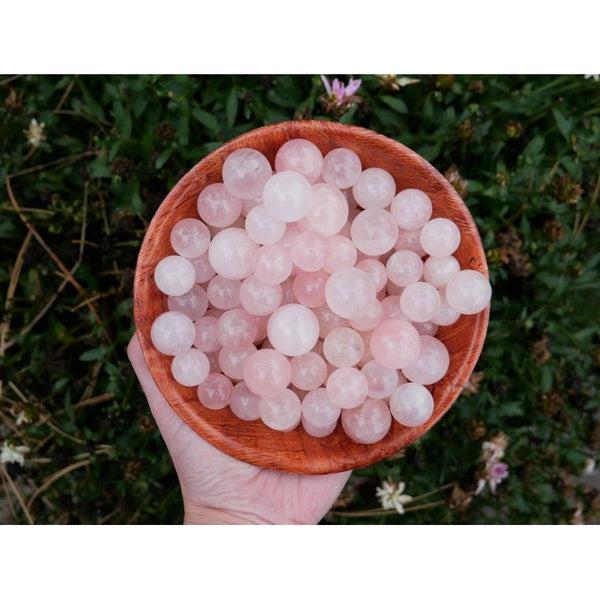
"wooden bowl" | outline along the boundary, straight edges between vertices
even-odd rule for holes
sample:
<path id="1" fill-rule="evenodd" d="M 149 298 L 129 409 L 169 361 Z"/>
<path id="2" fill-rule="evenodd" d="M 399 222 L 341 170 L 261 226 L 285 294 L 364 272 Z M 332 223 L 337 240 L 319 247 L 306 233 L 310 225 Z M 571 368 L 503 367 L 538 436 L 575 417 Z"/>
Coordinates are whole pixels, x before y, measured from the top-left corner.
<path id="1" fill-rule="evenodd" d="M 391 430 L 383 440 L 373 445 L 356 444 L 348 438 L 339 424 L 333 433 L 322 439 L 310 437 L 300 426 L 292 432 L 283 433 L 271 430 L 259 421 L 245 422 L 235 417 L 229 408 L 214 411 L 204 407 L 197 399 L 196 389 L 179 385 L 170 374 L 171 357 L 160 354 L 151 344 L 150 331 L 154 319 L 167 309 L 166 297 L 155 286 L 152 273 L 160 259 L 173 253 L 169 239 L 170 230 L 175 223 L 184 217 L 198 217 L 196 202 L 199 193 L 206 185 L 220 181 L 223 161 L 235 149 L 251 147 L 261 151 L 273 165 L 276 152 L 283 143 L 294 138 L 305 138 L 316 144 L 324 154 L 336 147 L 350 148 L 361 158 L 363 168 L 379 166 L 392 174 L 398 189 L 417 188 L 427 193 L 433 202 L 433 216 L 447 217 L 456 223 L 461 233 L 461 243 L 455 255 L 462 268 L 474 269 L 487 274 L 485 255 L 477 229 L 465 204 L 445 178 L 431 165 L 413 151 L 397 142 L 367 129 L 323 121 L 291 121 L 259 128 L 228 142 L 199 162 L 177 183 L 162 203 L 151 222 L 139 253 L 134 282 L 134 315 L 140 342 L 151 372 L 159 388 L 171 406 L 184 421 L 203 438 L 227 454 L 258 466 L 299 473 L 327 473 L 353 469 L 385 459 L 421 437 L 449 410 L 472 373 L 483 346 L 489 317 L 489 307 L 479 314 L 461 317 L 454 325 L 440 328 L 437 337 L 444 342 L 450 353 L 449 371 L 441 381 L 429 387 L 434 397 L 435 409 L 431 418 L 421 427 L 406 428 L 394 421 Z"/>

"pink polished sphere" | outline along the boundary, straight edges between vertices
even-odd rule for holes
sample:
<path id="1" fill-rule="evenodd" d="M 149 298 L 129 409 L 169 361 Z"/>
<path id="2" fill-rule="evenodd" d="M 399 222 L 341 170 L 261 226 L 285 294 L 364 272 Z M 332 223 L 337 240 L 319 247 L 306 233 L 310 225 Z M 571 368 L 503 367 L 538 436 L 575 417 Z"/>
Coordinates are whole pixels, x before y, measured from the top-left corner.
<path id="1" fill-rule="evenodd" d="M 207 186 L 200 192 L 197 202 L 197 208 L 199 215 L 204 222 L 213 227 L 224 228 L 233 225 L 240 216 L 242 209 L 242 200 L 238 197 L 231 193 L 223 183 L 214 183 Z"/>
<path id="2" fill-rule="evenodd" d="M 346 189 L 351 187 L 357 182 L 362 170 L 361 162 L 356 153 L 349 149 L 345 148 L 337 148 L 332 150 L 325 156 L 323 166 L 323 179 L 329 184 L 339 189 Z"/>
<path id="3" fill-rule="evenodd" d="M 170 234 L 170 241 L 173 248 L 177 254 L 189 259 L 199 258 L 207 251 L 210 243 L 210 232 L 204 223 L 198 219 L 190 218 L 184 218 L 177 222 L 173 227 Z"/>
<path id="4" fill-rule="evenodd" d="M 449 280 L 445 290 L 446 298 L 449 305 L 455 310 L 463 314 L 476 314 L 485 308 L 490 301 L 491 297 L 491 287 L 488 278 L 478 271 L 467 269 L 453 275 Z"/>
<path id="5" fill-rule="evenodd" d="M 301 419 L 301 403 L 297 394 L 289 389 L 284 389 L 275 395 L 267 397 L 262 397 L 259 404 L 259 410 L 260 416 L 264 424 L 271 429 L 284 432 L 293 430 L 299 423 Z"/>
<path id="6" fill-rule="evenodd" d="M 389 319 L 393 319 L 408 320 L 401 310 L 400 299 L 400 295 L 391 295 L 386 297 L 381 301 L 383 308 L 384 318 Z"/>
<path id="7" fill-rule="evenodd" d="M 355 265 L 357 258 L 357 250 L 353 243 L 346 237 L 339 235 L 335 235 L 327 238 L 328 248 L 327 255 L 323 269 L 329 273 L 347 267 L 351 267 Z"/>
<path id="8" fill-rule="evenodd" d="M 373 167 L 363 171 L 352 188 L 353 196 L 358 205 L 366 209 L 381 209 L 386 207 L 390 204 L 396 193 L 396 187 L 394 179 L 388 172 L 381 168 Z"/>
<path id="9" fill-rule="evenodd" d="M 308 308 L 300 304 L 288 304 L 277 309 L 271 316 L 268 323 L 268 337 L 270 342 L 277 351 L 288 356 L 298 356 L 309 352 L 314 346 L 317 341 L 319 333 L 319 323 L 314 313 Z"/>
<path id="10" fill-rule="evenodd" d="M 194 346 L 205 353 L 213 353 L 220 349 L 221 345 L 217 335 L 218 318 L 211 316 L 205 316 L 194 322 L 195 334 Z"/>
<path id="11" fill-rule="evenodd" d="M 238 349 L 254 342 L 257 334 L 257 327 L 256 318 L 248 313 L 244 310 L 237 308 L 225 312 L 218 318 L 217 333 L 217 337 L 222 346 L 234 349 Z"/>
<path id="12" fill-rule="evenodd" d="M 250 238 L 244 229 L 231 227 L 231 228 L 224 229 L 217 233 L 211 242 L 208 252 L 211 266 L 218 274 L 229 279 L 236 280 L 242 279 L 250 275 L 253 270 L 253 256 L 258 247 L 257 243 Z"/>
<path id="13" fill-rule="evenodd" d="M 297 236 L 293 242 L 291 248 L 291 257 L 294 264 L 303 271 L 312 272 L 321 270 L 325 263 L 328 252 L 328 244 L 326 239 L 320 234 L 309 231 L 304 231 Z"/>
<path id="14" fill-rule="evenodd" d="M 325 437 L 332 433 L 335 429 L 337 424 L 337 420 L 329 425 L 321 427 L 316 426 L 307 421 L 303 415 L 301 420 L 303 428 L 306 432 L 306 433 L 312 437 L 319 438 Z"/>
<path id="15" fill-rule="evenodd" d="M 405 288 L 400 297 L 400 303 L 402 311 L 410 321 L 423 322 L 431 320 L 438 311 L 441 305 L 441 298 L 437 289 L 430 284 L 423 282 L 417 282 L 411 284 Z"/>
<path id="16" fill-rule="evenodd" d="M 173 255 L 166 257 L 159 261 L 154 272 L 154 279 L 156 284 L 160 291 L 167 295 L 174 296 L 180 296 L 190 291 L 195 283 L 195 271 L 193 266 L 189 260 L 181 256 Z"/>
<path id="17" fill-rule="evenodd" d="M 182 385 L 191 387 L 196 386 L 203 382 L 209 374 L 209 360 L 202 351 L 192 348 L 184 352 L 177 354 L 173 359 L 171 365 L 171 371 L 175 380 Z"/>
<path id="18" fill-rule="evenodd" d="M 293 287 L 293 291 L 296 298 L 300 303 L 310 308 L 316 308 L 322 306 L 326 303 L 325 296 L 325 285 L 330 275 L 324 271 L 308 272 L 301 271 L 294 279 Z"/>
<path id="19" fill-rule="evenodd" d="M 420 237 L 421 229 L 415 230 L 408 230 L 400 229 L 398 233 L 398 238 L 395 245 L 395 250 L 411 250 L 421 257 L 425 256 L 427 253 L 423 248 L 420 241 Z"/>
<path id="20" fill-rule="evenodd" d="M 220 368 L 223 373 L 233 380 L 242 380 L 244 377 L 244 366 L 249 357 L 258 351 L 253 344 L 248 344 L 243 346 L 234 348 L 228 347 L 221 348 L 218 353 L 218 363 Z"/>
<path id="21" fill-rule="evenodd" d="M 455 252 L 460 243 L 460 231 L 454 222 L 445 218 L 435 218 L 425 224 L 421 230 L 420 237 L 420 241 L 423 248 L 429 255 L 438 258 L 443 258 L 449 256 Z"/>
<path id="22" fill-rule="evenodd" d="M 327 392 L 324 388 L 320 387 L 307 393 L 302 402 L 302 416 L 305 421 L 316 427 L 325 428 L 331 425 L 335 425 L 341 413 L 341 408 L 333 404 L 329 399 Z"/>
<path id="23" fill-rule="evenodd" d="M 357 249 L 364 254 L 368 256 L 378 256 L 384 254 L 393 248 L 398 238 L 398 227 L 388 211 L 378 208 L 370 208 L 363 211 L 356 216 L 351 225 L 351 237 Z"/>
<path id="24" fill-rule="evenodd" d="M 249 148 L 243 148 L 234 151 L 226 158 L 223 165 L 222 174 L 223 181 L 228 190 L 234 195 L 240 198 L 257 198 L 261 197 L 265 185 L 272 175 L 272 171 L 271 166 L 265 156 L 256 150 Z"/>
<path id="25" fill-rule="evenodd" d="M 338 368 L 345 367 L 350 367 L 356 365 L 362 357 L 364 352 L 364 341 L 360 334 L 348 327 L 340 327 L 332 331 L 325 337 L 323 345 L 323 353 L 328 362 Z"/>
<path id="26" fill-rule="evenodd" d="M 390 281 L 398 286 L 405 287 L 416 282 L 421 278 L 423 271 L 423 263 L 420 257 L 415 253 L 409 250 L 400 250 L 393 253 L 386 262 L 386 270 Z"/>
<path id="27" fill-rule="evenodd" d="M 151 327 L 151 339 L 154 346 L 160 353 L 168 355 L 176 355 L 186 351 L 191 348 L 195 338 L 195 330 L 193 321 L 183 313 L 174 311 L 170 311 L 160 314 L 154 321 Z"/>
<path id="28" fill-rule="evenodd" d="M 360 406 L 349 410 L 343 410 L 341 418 L 342 426 L 347 435 L 356 443 L 367 444 L 372 444 L 377 442 L 384 438 L 391 428 L 392 418 L 388 406 L 383 400 L 371 398 L 367 398 Z"/>
<path id="29" fill-rule="evenodd" d="M 271 349 L 261 349 L 250 355 L 245 362 L 243 370 L 244 380 L 249 389 L 256 394 L 263 396 L 271 396 L 280 392 L 290 384 L 291 378 L 291 367 L 287 358 L 275 350 Z"/>
<path id="30" fill-rule="evenodd" d="M 366 377 L 368 384 L 368 396 L 377 399 L 384 399 L 389 397 L 398 386 L 399 380 L 398 372 L 395 368 L 386 367 L 373 360 L 371 360 L 361 367 L 361 373 Z"/>
<path id="31" fill-rule="evenodd" d="M 237 307 L 240 301 L 239 297 L 241 285 L 240 281 L 228 279 L 217 274 L 208 284 L 207 289 L 207 297 L 211 305 L 217 309 L 228 310 Z"/>
<path id="32" fill-rule="evenodd" d="M 238 382 L 233 388 L 229 404 L 231 410 L 235 416 L 244 421 L 253 421 L 260 418 L 259 408 L 260 396 L 251 392 L 244 382 Z"/>
<path id="33" fill-rule="evenodd" d="M 368 391 L 368 383 L 364 375 L 357 369 L 353 367 L 343 367 L 335 370 L 330 374 L 327 380 L 326 387 L 328 398 L 333 404 L 341 408 L 354 408 L 358 406 L 366 399 Z"/>
<path id="34" fill-rule="evenodd" d="M 198 398 L 203 405 L 208 408 L 214 410 L 221 409 L 228 405 L 232 394 L 233 388 L 231 380 L 223 374 L 217 373 L 210 373 L 202 383 L 198 386 L 197 391 Z"/>
<path id="35" fill-rule="evenodd" d="M 190 259 L 195 271 L 195 282 L 199 284 L 208 282 L 213 277 L 217 274 L 215 272 L 212 268 L 208 259 L 208 253 L 205 253 L 200 257 L 196 259 Z"/>
<path id="36" fill-rule="evenodd" d="M 260 282 L 271 285 L 279 284 L 283 282 L 290 276 L 292 269 L 292 261 L 290 251 L 279 244 L 273 244 L 261 247 L 254 253 L 254 272 L 256 277 Z"/>
<path id="37" fill-rule="evenodd" d="M 432 211 L 432 204 L 428 195 L 421 191 L 416 189 L 405 189 L 398 193 L 392 202 L 391 207 L 391 213 L 399 226 L 406 230 L 416 230 L 421 228 L 428 222 L 431 217 Z"/>
<path id="38" fill-rule="evenodd" d="M 308 352 L 308 353 L 292 358 L 290 362 L 291 368 L 291 381 L 294 386 L 301 390 L 310 391 L 316 389 L 325 383 L 328 374 L 326 362 L 320 355 L 315 352 Z"/>
<path id="39" fill-rule="evenodd" d="M 444 326 L 448 326 L 454 324 L 460 318 L 461 314 L 449 305 L 446 298 L 445 290 L 439 290 L 441 302 L 440 306 L 438 310 L 431 320 L 435 325 Z"/>
<path id="40" fill-rule="evenodd" d="M 442 258 L 436 258 L 431 256 L 424 262 L 423 275 L 423 280 L 437 288 L 445 286 L 453 275 L 460 271 L 460 266 L 457 260 L 454 256 L 449 256 Z"/>
<path id="41" fill-rule="evenodd" d="M 398 319 L 386 319 L 379 324 L 371 334 L 370 343 L 371 351 L 375 360 L 382 365 L 388 367 L 397 369 L 405 366 L 411 362 L 418 353 L 420 349 L 420 342 L 419 335 L 415 328 L 408 322 Z"/>
<path id="42" fill-rule="evenodd" d="M 346 320 L 336 314 L 326 305 L 312 309 L 317 318 L 319 325 L 319 338 L 325 338 L 328 333 L 334 329 L 342 326 L 346 324 Z"/>
<path id="43" fill-rule="evenodd" d="M 309 212 L 312 203 L 313 193 L 311 185 L 305 177 L 293 171 L 282 171 L 272 176 L 265 186 L 263 193 L 263 206 L 272 217 L 287 223 L 299 221 Z"/>
<path id="44" fill-rule="evenodd" d="M 371 331 L 384 319 L 384 311 L 382 302 L 376 300 L 371 306 L 367 308 L 363 316 L 358 319 L 351 319 L 350 324 L 356 331 L 363 332 Z"/>
<path id="45" fill-rule="evenodd" d="M 273 244 L 281 239 L 285 231 L 286 226 L 284 222 L 274 218 L 267 211 L 263 205 L 258 205 L 250 210 L 245 221 L 245 228 L 248 235 L 252 240 L 259 244 Z"/>
<path id="46" fill-rule="evenodd" d="M 281 285 L 270 285 L 260 282 L 256 276 L 250 276 L 242 283 L 239 296 L 242 307 L 249 313 L 256 316 L 264 316 L 273 313 L 281 304 L 283 292 Z"/>
<path id="47" fill-rule="evenodd" d="M 359 261 L 355 266 L 369 274 L 375 286 L 376 291 L 379 292 L 384 289 L 386 284 L 388 275 L 385 267 L 380 260 L 373 258 L 367 258 Z"/>
<path id="48" fill-rule="evenodd" d="M 449 364 L 449 354 L 444 344 L 436 338 L 431 336 L 424 335 L 420 336 L 421 348 L 419 353 L 413 362 L 401 369 L 403 373 L 409 381 L 423 385 L 430 385 L 442 379 L 448 370 Z"/>
<path id="49" fill-rule="evenodd" d="M 393 393 L 390 398 L 389 408 L 394 419 L 404 426 L 411 427 L 415 427 L 423 424 L 433 415 L 434 405 L 433 398 L 430 392 L 422 385 L 415 383 L 405 383 L 397 388 Z"/>
<path id="50" fill-rule="evenodd" d="M 208 307 L 208 299 L 205 290 L 199 285 L 194 285 L 190 291 L 180 296 L 168 296 L 167 305 L 170 311 L 176 311 L 184 313 L 194 321 L 198 319 L 204 315 Z"/>
<path id="51" fill-rule="evenodd" d="M 324 183 L 319 183 L 312 186 L 313 195 L 309 212 L 299 221 L 299 225 L 302 229 L 319 233 L 325 236 L 329 236 L 337 234 L 345 224 L 348 218 L 348 203 L 342 192 L 336 188 Z"/>
<path id="52" fill-rule="evenodd" d="M 438 329 L 438 325 L 437 325 L 431 321 L 427 321 L 422 323 L 416 322 L 410 323 L 413 325 L 420 335 L 426 335 L 433 336 L 437 333 Z"/>
<path id="53" fill-rule="evenodd" d="M 349 267 L 333 272 L 327 282 L 325 290 L 327 304 L 333 312 L 344 318 L 351 319 L 361 318 L 367 309 L 372 305 L 376 298 L 375 286 L 370 276 L 359 268 Z"/>
<path id="54" fill-rule="evenodd" d="M 291 171 L 299 173 L 305 177 L 310 183 L 314 183 L 321 175 L 323 167 L 323 157 L 321 152 L 317 146 L 308 140 L 299 138 L 289 140 L 282 145 L 277 152 L 275 159 L 275 170 L 278 172 L 287 171 Z"/>

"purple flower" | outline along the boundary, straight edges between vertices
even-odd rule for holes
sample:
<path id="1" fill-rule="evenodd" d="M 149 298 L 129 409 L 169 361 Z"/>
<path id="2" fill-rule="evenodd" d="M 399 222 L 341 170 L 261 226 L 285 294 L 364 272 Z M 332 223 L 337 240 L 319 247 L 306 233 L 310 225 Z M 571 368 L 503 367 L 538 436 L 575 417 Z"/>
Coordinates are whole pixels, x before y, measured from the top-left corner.
<path id="1" fill-rule="evenodd" d="M 484 462 L 484 466 L 477 484 L 476 495 L 481 493 L 488 486 L 491 492 L 495 493 L 497 486 L 509 476 L 509 469 L 507 464 L 500 461 L 503 457 L 508 441 L 504 433 L 500 433 L 490 440 L 482 443 L 482 459 Z"/>
<path id="2" fill-rule="evenodd" d="M 339 107 L 350 102 L 352 98 L 359 89 L 362 83 L 361 79 L 350 79 L 347 84 L 345 84 L 336 78 L 330 83 L 327 77 L 321 74 L 321 79 L 323 83 L 327 96 L 334 101 L 335 105 Z"/>

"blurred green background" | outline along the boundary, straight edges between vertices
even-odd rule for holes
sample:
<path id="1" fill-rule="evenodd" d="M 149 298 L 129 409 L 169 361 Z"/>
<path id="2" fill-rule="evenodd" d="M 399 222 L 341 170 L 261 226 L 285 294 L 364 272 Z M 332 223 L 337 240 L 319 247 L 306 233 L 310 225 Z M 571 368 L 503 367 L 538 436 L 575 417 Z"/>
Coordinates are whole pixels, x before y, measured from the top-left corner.
<path id="1" fill-rule="evenodd" d="M 0 304 L 3 312 L 0 336 L 0 441 L 2 445 L 0 522 L 75 523 L 179 523 L 183 515 L 174 470 L 124 353 L 132 331 L 132 280 L 137 254 L 147 223 L 170 188 L 198 160 L 232 137 L 262 125 L 290 119 L 319 118 L 363 125 L 417 150 L 451 181 L 474 215 L 487 253 L 494 293 L 488 339 L 474 375 L 451 412 L 417 444 L 391 459 L 355 473 L 325 523 L 596 523 L 600 517 L 600 497 L 593 475 L 600 447 L 599 346 L 599 295 L 600 81 L 584 76 L 392 76 L 361 76 L 362 84 L 353 96 L 329 97 L 319 76 L 0 76 Z M 481 444 L 503 433 L 507 440 L 504 458 L 510 473 L 493 494 L 488 487 L 476 495 L 477 482 L 485 478 Z M 381 510 L 375 489 L 386 480 L 406 483 L 405 493 L 422 498 L 407 506 L 405 514 Z"/>

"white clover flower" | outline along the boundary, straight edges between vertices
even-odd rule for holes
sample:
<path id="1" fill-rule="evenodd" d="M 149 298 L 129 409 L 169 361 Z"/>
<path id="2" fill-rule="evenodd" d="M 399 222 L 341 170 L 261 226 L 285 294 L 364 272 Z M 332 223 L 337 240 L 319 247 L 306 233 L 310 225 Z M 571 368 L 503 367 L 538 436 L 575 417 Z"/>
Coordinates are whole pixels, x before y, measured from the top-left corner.
<path id="1" fill-rule="evenodd" d="M 27 446 L 16 446 L 6 441 L 4 441 L 0 450 L 0 463 L 6 464 L 7 463 L 17 463 L 22 467 L 24 464 L 25 458 L 24 454 L 31 449 Z"/>
<path id="2" fill-rule="evenodd" d="M 36 119 L 31 119 L 29 127 L 25 132 L 28 142 L 31 146 L 35 148 L 39 147 L 46 138 L 44 131 L 45 126 L 46 126 L 44 122 L 38 123 Z"/>
<path id="3" fill-rule="evenodd" d="M 397 484 L 390 481 L 384 481 L 381 487 L 377 487 L 376 494 L 379 499 L 381 504 L 384 509 L 395 510 L 400 514 L 404 514 L 404 505 L 412 501 L 412 496 L 404 494 L 403 493 L 406 486 L 404 482 L 398 482 Z"/>

